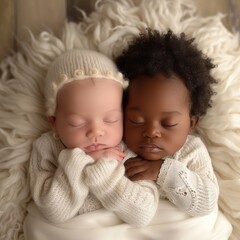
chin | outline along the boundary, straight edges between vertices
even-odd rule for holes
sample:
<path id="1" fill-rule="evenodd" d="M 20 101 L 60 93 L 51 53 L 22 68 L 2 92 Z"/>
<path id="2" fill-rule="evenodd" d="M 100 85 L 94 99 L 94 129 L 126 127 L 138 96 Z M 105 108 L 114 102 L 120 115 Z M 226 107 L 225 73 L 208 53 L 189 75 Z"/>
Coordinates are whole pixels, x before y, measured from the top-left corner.
<path id="1" fill-rule="evenodd" d="M 164 157 L 163 155 L 155 154 L 154 153 L 142 154 L 139 153 L 139 157 L 140 155 L 143 159 L 153 161 L 159 160 Z"/>

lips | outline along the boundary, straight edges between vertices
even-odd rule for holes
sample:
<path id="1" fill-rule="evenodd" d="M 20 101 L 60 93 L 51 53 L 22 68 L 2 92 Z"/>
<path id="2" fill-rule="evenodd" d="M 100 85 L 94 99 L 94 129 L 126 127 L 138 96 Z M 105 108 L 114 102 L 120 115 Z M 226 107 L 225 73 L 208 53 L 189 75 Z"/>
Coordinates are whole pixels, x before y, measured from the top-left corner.
<path id="1" fill-rule="evenodd" d="M 88 153 L 101 150 L 107 148 L 107 146 L 103 144 L 92 144 L 86 147 L 85 148 L 85 152 Z"/>
<path id="2" fill-rule="evenodd" d="M 150 153 L 158 153 L 163 151 L 163 148 L 162 148 L 155 144 L 143 144 L 139 146 L 140 149 L 145 152 Z"/>

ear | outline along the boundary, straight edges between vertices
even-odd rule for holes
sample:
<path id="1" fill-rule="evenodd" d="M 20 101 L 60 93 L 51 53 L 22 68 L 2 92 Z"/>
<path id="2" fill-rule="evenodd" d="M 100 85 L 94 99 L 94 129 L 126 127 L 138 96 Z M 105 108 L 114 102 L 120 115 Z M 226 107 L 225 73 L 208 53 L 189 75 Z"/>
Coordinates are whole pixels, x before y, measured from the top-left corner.
<path id="1" fill-rule="evenodd" d="M 192 131 L 195 127 L 197 124 L 199 120 L 199 117 L 197 116 L 191 116 L 190 119 L 190 126 L 189 133 L 192 132 Z"/>
<path id="2" fill-rule="evenodd" d="M 48 120 L 51 126 L 54 131 L 56 130 L 56 117 L 54 116 L 48 116 Z"/>

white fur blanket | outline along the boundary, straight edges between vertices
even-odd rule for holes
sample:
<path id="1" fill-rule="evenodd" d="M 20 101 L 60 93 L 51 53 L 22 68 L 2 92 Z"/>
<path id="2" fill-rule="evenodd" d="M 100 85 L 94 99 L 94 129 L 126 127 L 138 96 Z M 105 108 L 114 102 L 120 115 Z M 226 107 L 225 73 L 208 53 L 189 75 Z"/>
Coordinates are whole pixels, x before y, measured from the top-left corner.
<path id="1" fill-rule="evenodd" d="M 204 139 L 209 150 L 220 186 L 220 194 L 219 205 L 224 214 L 229 220 L 234 228 L 230 240 L 240 239 L 240 206 L 239 202 L 240 196 L 239 188 L 240 184 L 240 112 L 239 104 L 240 100 L 239 88 L 240 84 L 240 53 L 239 36 L 228 31 L 222 24 L 222 15 L 216 15 L 205 18 L 198 16 L 194 1 L 190 0 L 103 0 L 97 2 L 93 13 L 88 17 L 82 12 L 84 17 L 82 22 L 77 23 L 67 22 L 61 37 L 57 37 L 48 32 L 43 32 L 38 36 L 31 35 L 31 41 L 22 44 L 22 50 L 5 59 L 0 65 L 0 192 L 0 239 L 9 240 L 24 239 L 22 232 L 22 224 L 26 211 L 26 207 L 30 197 L 27 179 L 27 170 L 32 141 L 49 128 L 45 116 L 42 87 L 48 65 L 60 54 L 70 49 L 77 48 L 88 48 L 95 49 L 113 58 L 118 55 L 131 39 L 139 33 L 139 31 L 149 27 L 164 31 L 170 28 L 177 33 L 184 31 L 190 36 L 195 37 L 197 42 L 204 53 L 213 58 L 218 67 L 213 71 L 213 75 L 219 80 L 219 84 L 215 87 L 217 93 L 214 97 L 213 107 L 201 121 L 197 129 Z"/>

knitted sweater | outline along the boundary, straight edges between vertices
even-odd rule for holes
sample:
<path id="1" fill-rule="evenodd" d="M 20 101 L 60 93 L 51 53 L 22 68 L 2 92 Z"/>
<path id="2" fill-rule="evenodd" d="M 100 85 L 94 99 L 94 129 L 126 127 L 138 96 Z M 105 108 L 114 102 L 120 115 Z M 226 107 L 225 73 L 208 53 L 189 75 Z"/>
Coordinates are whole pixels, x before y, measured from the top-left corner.
<path id="1" fill-rule="evenodd" d="M 164 162 L 161 167 L 161 169 L 156 182 L 158 186 L 160 197 L 168 199 L 180 209 L 193 216 L 209 214 L 217 204 L 219 192 L 218 184 L 213 169 L 210 157 L 205 146 L 199 137 L 189 135 L 186 142 L 183 147 L 172 156 L 166 157 Z"/>
<path id="2" fill-rule="evenodd" d="M 151 220 L 155 213 L 158 202 L 158 196 L 168 199 L 180 209 L 191 215 L 202 215 L 207 214 L 213 210 L 217 203 L 219 191 L 217 181 L 213 171 L 211 160 L 205 146 L 199 137 L 189 136 L 186 142 L 182 148 L 172 156 L 168 156 L 162 165 L 157 181 L 158 193 L 156 193 L 156 188 L 152 182 L 146 181 L 131 182 L 124 175 L 125 170 L 123 165 L 112 159 L 101 159 L 96 162 L 89 156 L 84 153 L 81 149 L 65 149 L 62 143 L 53 139 L 51 133 L 45 133 L 34 144 L 30 165 L 30 183 L 32 195 L 35 203 L 48 220 L 56 223 L 65 221 L 79 214 L 98 209 L 104 206 L 105 208 L 115 212 L 120 218 L 128 223 L 138 226 L 145 225 Z M 132 152 L 127 149 L 127 156 L 124 160 L 135 156 Z"/>
<path id="3" fill-rule="evenodd" d="M 102 158 L 95 162 L 92 158 L 79 148 L 70 149 L 66 149 L 60 140 L 55 140 L 50 132 L 44 134 L 34 142 L 29 168 L 31 194 L 35 203 L 45 217 L 53 223 L 58 223 L 66 221 L 79 214 L 99 209 L 104 206 L 105 208 L 114 212 L 124 221 L 135 226 L 142 226 L 148 224 L 155 214 L 158 204 L 159 197 L 157 188 L 155 183 L 151 181 L 143 181 L 133 182 L 124 176 L 125 170 L 123 163 L 119 163 L 117 160 L 109 158 Z M 127 150 L 127 156 L 124 161 L 129 158 L 135 156 L 130 150 Z"/>

